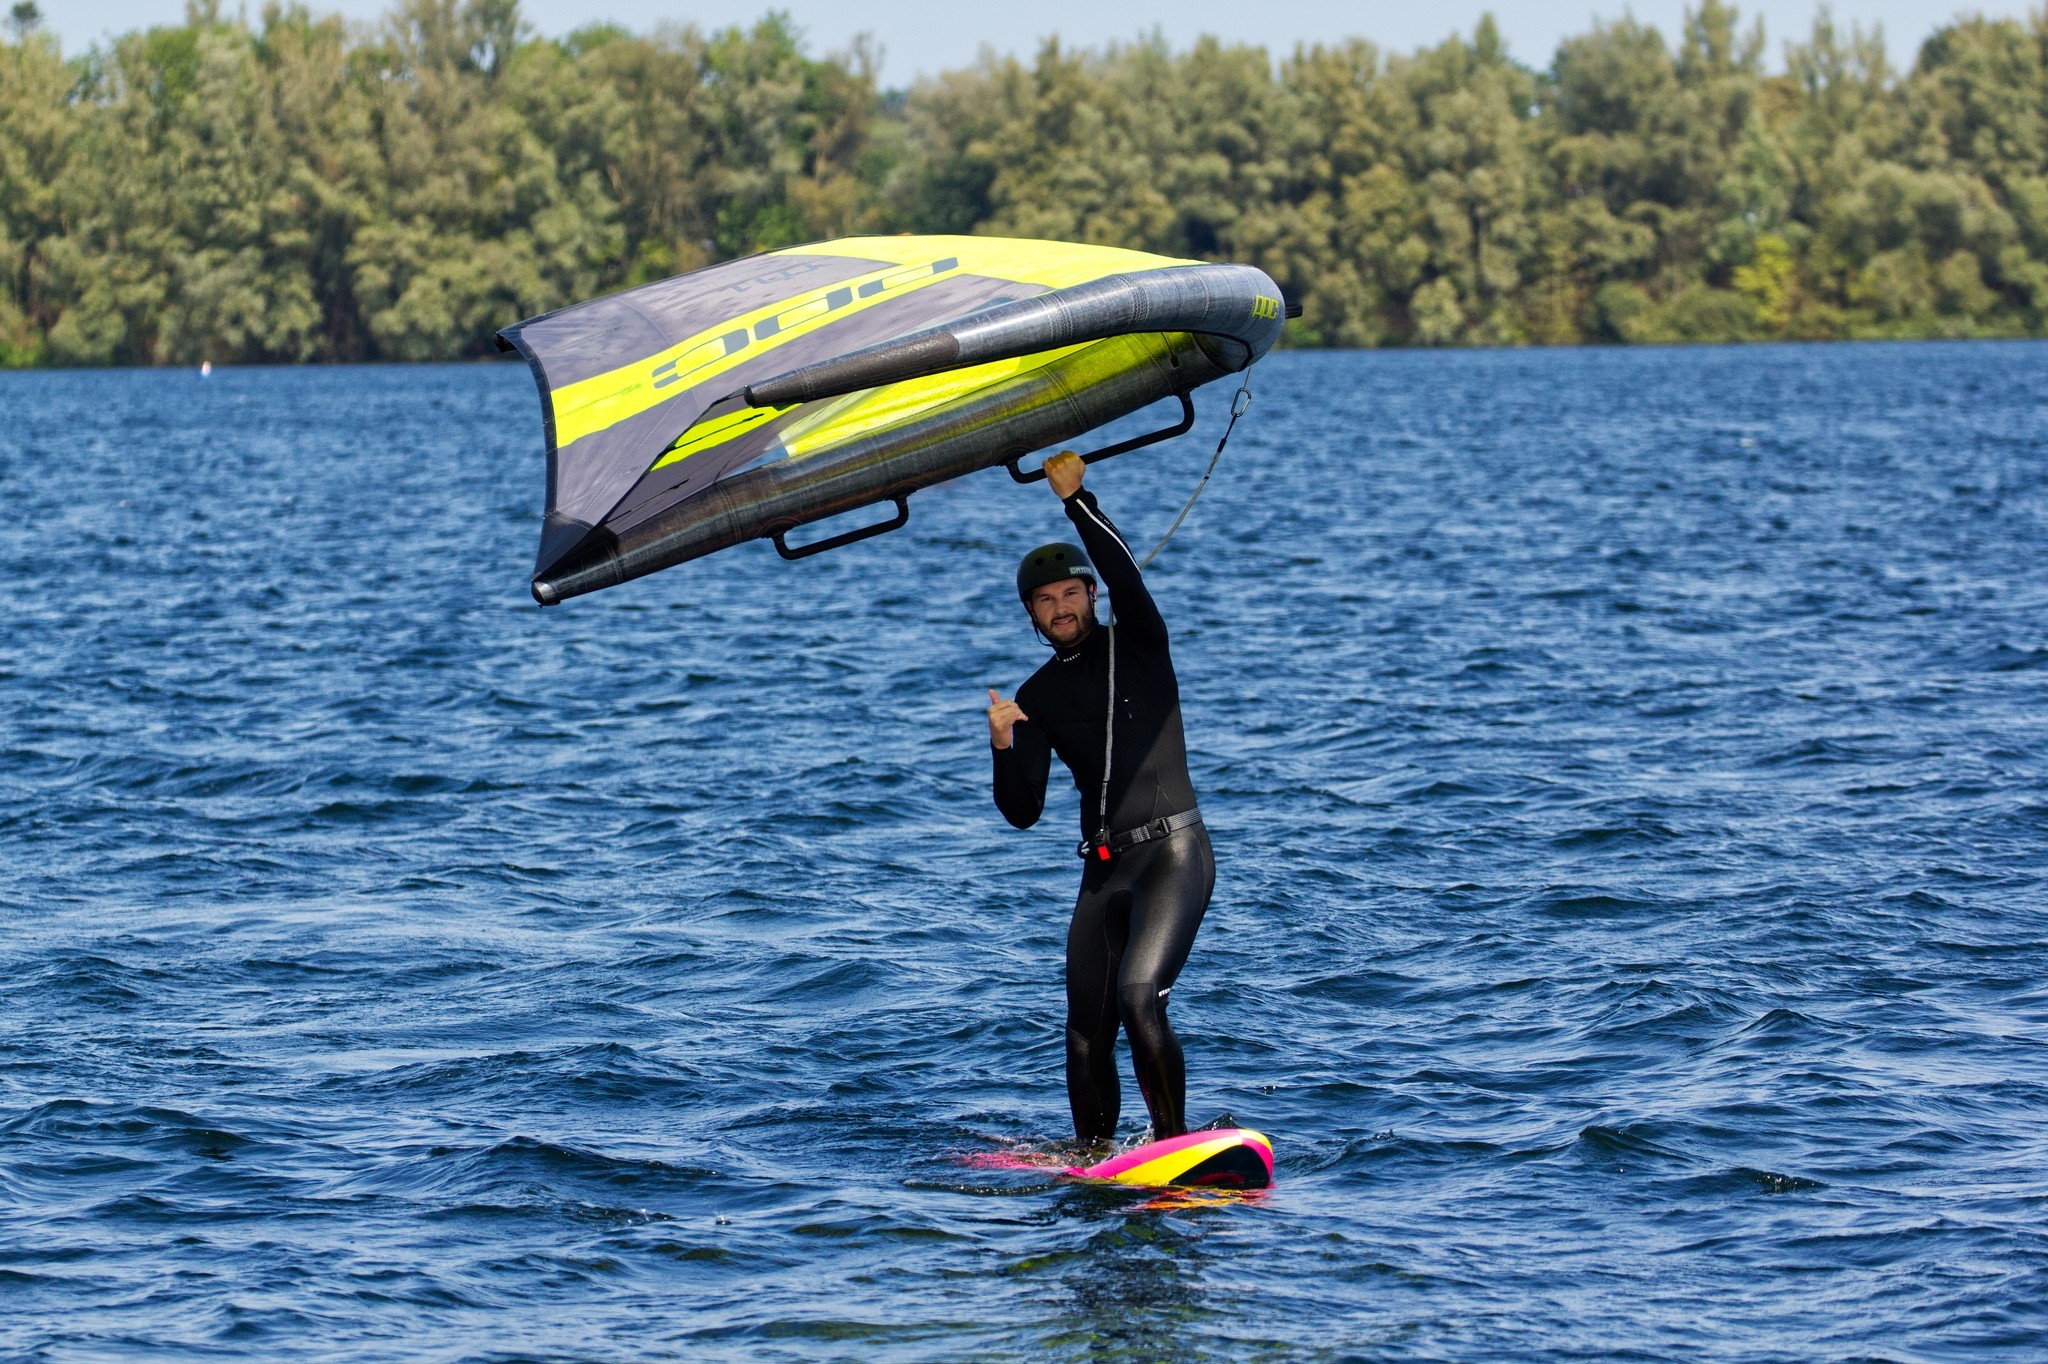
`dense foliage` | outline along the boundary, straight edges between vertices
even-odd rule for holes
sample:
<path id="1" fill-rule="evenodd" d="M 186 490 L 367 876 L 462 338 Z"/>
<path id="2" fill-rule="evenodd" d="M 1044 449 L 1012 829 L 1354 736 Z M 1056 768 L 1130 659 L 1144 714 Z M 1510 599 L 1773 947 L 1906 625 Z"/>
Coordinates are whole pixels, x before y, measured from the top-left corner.
<path id="1" fill-rule="evenodd" d="M 1050 43 L 1029 63 L 999 56 L 895 94 L 879 90 L 870 50 L 812 58 L 787 20 L 773 14 L 749 30 L 587 28 L 559 41 L 529 37 L 512 0 L 405 0 L 374 28 L 271 4 L 253 27 L 202 0 L 183 25 L 135 33 L 67 60 L 22 2 L 0 55 L 0 364 L 443 358 L 484 352 L 497 326 L 598 292 L 756 250 L 855 231 L 963 231 L 1063 237 L 1262 264 L 1307 310 L 1290 331 L 1296 344 L 1368 345 L 2048 334 L 2048 21 L 1959 21 L 1928 40 L 1908 73 L 1888 70 L 1881 42 L 1820 19 L 1767 75 L 1762 34 L 1717 0 L 1704 0 L 1673 45 L 1630 19 L 1566 40 L 1541 72 L 1509 58 L 1493 25 L 1406 57 L 1359 42 L 1300 49 L 1276 66 L 1264 50 L 1205 40 L 1183 53 L 1157 42 L 1078 53 Z"/>

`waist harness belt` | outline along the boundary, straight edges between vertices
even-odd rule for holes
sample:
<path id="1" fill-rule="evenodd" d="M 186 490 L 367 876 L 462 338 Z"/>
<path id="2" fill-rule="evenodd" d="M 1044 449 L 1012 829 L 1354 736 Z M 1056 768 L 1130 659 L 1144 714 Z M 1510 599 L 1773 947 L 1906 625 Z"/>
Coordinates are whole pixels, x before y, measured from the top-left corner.
<path id="1" fill-rule="evenodd" d="M 1182 829 L 1203 823 L 1199 809 L 1192 809 L 1175 815 L 1158 818 L 1135 828 L 1110 834 L 1099 841 L 1085 840 L 1077 847 L 1078 855 L 1085 859 L 1107 861 L 1145 843 L 1165 838 Z"/>

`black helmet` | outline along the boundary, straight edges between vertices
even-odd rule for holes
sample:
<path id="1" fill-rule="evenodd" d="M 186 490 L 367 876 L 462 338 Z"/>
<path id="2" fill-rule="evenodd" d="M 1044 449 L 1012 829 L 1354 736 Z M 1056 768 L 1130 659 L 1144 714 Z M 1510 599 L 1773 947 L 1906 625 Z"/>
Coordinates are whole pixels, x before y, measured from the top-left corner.
<path id="1" fill-rule="evenodd" d="M 1041 587 L 1069 578 L 1080 577 L 1093 589 L 1097 584 L 1095 570 L 1081 546 L 1065 542 L 1054 542 L 1035 549 L 1025 556 L 1018 569 L 1016 578 L 1019 597 L 1028 605 L 1031 593 Z"/>

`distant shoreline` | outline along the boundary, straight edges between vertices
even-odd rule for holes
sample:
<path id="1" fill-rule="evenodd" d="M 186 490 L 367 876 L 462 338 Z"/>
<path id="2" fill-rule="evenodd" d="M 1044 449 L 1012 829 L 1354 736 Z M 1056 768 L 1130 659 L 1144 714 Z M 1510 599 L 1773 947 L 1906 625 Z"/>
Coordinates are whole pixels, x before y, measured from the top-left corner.
<path id="1" fill-rule="evenodd" d="M 394 11 L 375 27 L 290 11 L 265 28 L 217 18 L 130 34 L 66 60 L 30 5 L 16 7 L 0 66 L 0 367 L 456 360 L 486 354 L 498 326 L 588 297 L 758 250 L 863 232 L 967 232 L 1082 240 L 1261 265 L 1304 309 L 1283 343 L 1298 348 L 2038 338 L 2048 324 L 2048 21 L 1962 20 L 1930 36 L 1909 72 L 1892 72 L 1875 37 L 1821 20 L 1767 75 L 1761 35 L 1728 6 L 1705 3 L 1675 43 L 1629 19 L 1566 40 L 1541 72 L 1509 59 L 1492 22 L 1418 53 L 1387 56 L 1363 41 L 1302 51 L 1275 66 L 1262 49 L 1203 40 L 1180 52 L 1158 43 L 998 58 L 885 93 L 864 50 L 813 59 L 784 18 L 714 33 L 591 26 L 558 40 L 528 37 L 516 12 L 471 2 Z"/>

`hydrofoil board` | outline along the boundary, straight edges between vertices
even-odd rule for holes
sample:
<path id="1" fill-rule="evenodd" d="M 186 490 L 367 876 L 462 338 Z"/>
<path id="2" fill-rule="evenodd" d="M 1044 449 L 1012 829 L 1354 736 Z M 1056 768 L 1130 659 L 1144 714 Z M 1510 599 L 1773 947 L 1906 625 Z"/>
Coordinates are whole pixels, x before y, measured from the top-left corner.
<path id="1" fill-rule="evenodd" d="M 1188 1187 L 1239 1190 L 1265 1189 L 1272 1184 L 1273 1161 L 1271 1143 L 1265 1135 L 1250 1129 L 1226 1128 L 1199 1131 L 1146 1144 L 1087 1167 L 1068 1166 L 1061 1172 L 1072 1178 L 1151 1188 Z"/>

